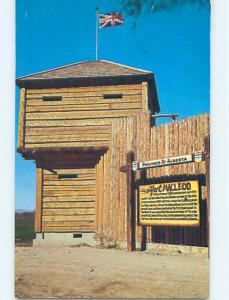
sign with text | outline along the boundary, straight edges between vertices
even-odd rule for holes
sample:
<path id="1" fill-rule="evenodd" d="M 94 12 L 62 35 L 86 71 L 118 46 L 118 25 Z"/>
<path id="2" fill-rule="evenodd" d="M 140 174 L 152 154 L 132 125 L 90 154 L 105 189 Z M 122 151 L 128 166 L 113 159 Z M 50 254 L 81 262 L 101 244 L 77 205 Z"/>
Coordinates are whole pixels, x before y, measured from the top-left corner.
<path id="1" fill-rule="evenodd" d="M 200 224 L 199 190 L 199 180 L 181 180 L 183 181 L 170 182 L 166 182 L 147 184 L 139 186 L 139 225 L 181 226 L 196 226 Z"/>
<path id="2" fill-rule="evenodd" d="M 132 170 L 135 171 L 141 169 L 153 168 L 158 167 L 162 167 L 167 166 L 180 164 L 194 162 L 199 162 L 203 160 L 204 160 L 204 153 L 200 151 L 190 154 L 178 156 L 164 158 L 150 161 L 142 161 L 144 162 L 138 161 L 134 161 L 132 164 Z"/>

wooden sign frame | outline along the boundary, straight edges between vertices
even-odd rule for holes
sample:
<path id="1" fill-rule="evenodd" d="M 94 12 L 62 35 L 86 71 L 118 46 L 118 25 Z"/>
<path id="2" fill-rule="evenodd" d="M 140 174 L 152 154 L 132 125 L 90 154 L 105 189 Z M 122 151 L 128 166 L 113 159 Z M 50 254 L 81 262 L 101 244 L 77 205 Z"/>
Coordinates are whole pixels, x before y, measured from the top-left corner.
<path id="1" fill-rule="evenodd" d="M 144 177 L 136 181 L 137 195 L 137 222 L 138 226 L 167 226 L 192 227 L 196 227 L 200 226 L 201 222 L 201 218 L 200 214 L 202 197 L 201 190 L 201 186 L 205 186 L 205 177 L 204 173 L 199 175 L 185 175 L 169 176 L 153 178 L 149 178 L 147 179 Z M 152 222 L 152 224 L 146 223 L 141 222 L 140 217 L 140 194 L 139 190 L 140 186 L 152 184 L 153 184 L 181 182 L 183 181 L 198 181 L 198 213 L 198 223 L 194 224 L 192 223 L 176 222 L 174 221 L 171 225 L 171 222 L 167 222 L 161 223 Z"/>

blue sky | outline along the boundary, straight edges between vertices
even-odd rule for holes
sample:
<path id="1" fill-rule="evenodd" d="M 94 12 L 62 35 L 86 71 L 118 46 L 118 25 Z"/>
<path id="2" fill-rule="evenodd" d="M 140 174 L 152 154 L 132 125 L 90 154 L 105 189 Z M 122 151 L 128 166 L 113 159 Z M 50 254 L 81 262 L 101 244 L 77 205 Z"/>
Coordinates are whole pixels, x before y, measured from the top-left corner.
<path id="1" fill-rule="evenodd" d="M 106 12 L 122 10 L 126 23 L 122 26 L 105 28 L 100 33 L 100 44 L 99 59 L 106 59 L 149 70 L 155 73 L 161 109 L 161 113 L 179 113 L 180 118 L 209 111 L 210 85 L 210 15 L 209 8 L 200 8 L 196 5 L 187 5 L 168 11 L 155 12 L 145 9 L 135 22 L 134 17 L 130 16 L 122 9 L 119 1 L 99 0 L 21 0 L 16 2 L 16 74 L 19 76 L 82 60 L 95 59 L 95 7 L 99 7 L 101 12 Z M 31 161 L 24 161 L 20 155 L 16 153 L 16 208 L 35 209 L 35 164 Z M 18 124 L 18 110 L 19 100 L 17 87 L 16 92 L 16 128 Z"/>

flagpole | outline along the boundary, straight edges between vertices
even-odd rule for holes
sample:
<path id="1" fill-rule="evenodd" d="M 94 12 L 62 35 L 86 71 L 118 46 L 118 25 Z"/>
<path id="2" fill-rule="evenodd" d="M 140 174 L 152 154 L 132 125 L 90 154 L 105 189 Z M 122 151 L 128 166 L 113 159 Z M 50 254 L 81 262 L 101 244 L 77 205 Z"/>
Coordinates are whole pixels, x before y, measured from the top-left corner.
<path id="1" fill-rule="evenodd" d="M 99 42 L 98 44 L 99 40 L 99 26 L 98 28 L 99 22 L 99 9 L 100 8 L 96 7 L 96 62 L 98 59 L 98 51 L 99 45 L 98 46 Z"/>

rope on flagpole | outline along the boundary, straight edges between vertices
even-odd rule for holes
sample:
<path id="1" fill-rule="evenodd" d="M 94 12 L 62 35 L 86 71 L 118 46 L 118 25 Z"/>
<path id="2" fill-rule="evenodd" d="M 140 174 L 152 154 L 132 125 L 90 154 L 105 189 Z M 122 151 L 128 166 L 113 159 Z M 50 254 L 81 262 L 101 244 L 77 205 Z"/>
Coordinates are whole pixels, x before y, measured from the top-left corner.
<path id="1" fill-rule="evenodd" d="M 98 28 L 99 22 L 99 9 L 100 8 L 96 7 L 96 61 L 98 60 L 98 56 L 99 40 L 99 26 Z"/>

